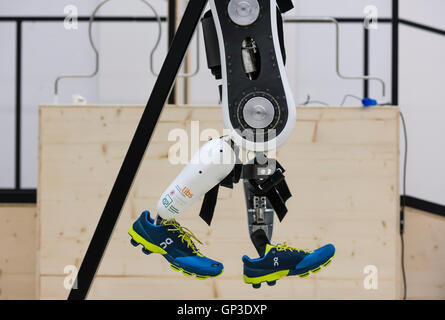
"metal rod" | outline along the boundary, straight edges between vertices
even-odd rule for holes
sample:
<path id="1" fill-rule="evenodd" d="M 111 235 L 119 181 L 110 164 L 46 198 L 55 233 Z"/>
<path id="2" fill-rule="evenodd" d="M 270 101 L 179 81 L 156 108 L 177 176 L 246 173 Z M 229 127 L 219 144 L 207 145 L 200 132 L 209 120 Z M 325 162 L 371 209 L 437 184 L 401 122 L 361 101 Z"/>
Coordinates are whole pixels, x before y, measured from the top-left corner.
<path id="1" fill-rule="evenodd" d="M 392 94 L 391 101 L 392 105 L 398 105 L 399 101 L 398 100 L 398 92 L 399 60 L 398 62 L 399 54 L 399 47 L 398 49 L 399 41 L 399 0 L 393 0 L 392 3 L 392 79 L 391 83 L 392 89 L 391 96 Z"/>
<path id="2" fill-rule="evenodd" d="M 196 56 L 195 69 L 193 72 L 179 73 L 178 72 L 177 77 L 185 78 L 189 78 L 193 77 L 199 73 L 200 69 L 200 30 L 198 27 L 196 30 Z M 150 54 L 150 70 L 152 74 L 153 75 L 157 77 L 159 74 L 155 71 L 154 64 L 155 66 L 154 59 L 154 55 L 159 45 L 160 40 L 160 36 L 159 36 L 157 41 Z M 173 19 L 168 20 L 172 22 Z M 160 30 L 159 35 L 161 35 L 161 31 Z"/>
<path id="3" fill-rule="evenodd" d="M 339 22 L 335 18 L 331 17 L 289 17 L 284 19 L 285 21 L 292 22 L 309 22 L 328 23 L 332 23 L 335 25 L 336 37 L 336 72 L 338 76 L 342 79 L 349 80 L 374 80 L 380 82 L 382 86 L 382 95 L 385 96 L 386 90 L 385 82 L 382 78 L 371 76 L 347 76 L 342 74 L 340 70 L 340 60 L 339 56 L 340 56 L 339 52 L 340 48 L 339 39 Z"/>
<path id="4" fill-rule="evenodd" d="M 190 42 L 208 0 L 191 0 L 188 4 L 171 46 L 149 98 L 114 184 L 84 258 L 75 281 L 77 288 L 72 288 L 69 295 L 68 300 L 80 300 L 85 299 L 87 295 L 111 236 L 114 228 L 143 157 L 169 94 Z"/>
<path id="5" fill-rule="evenodd" d="M 16 25 L 16 73 L 15 90 L 16 94 L 15 101 L 16 106 L 15 111 L 15 119 L 16 123 L 15 130 L 15 189 L 17 190 L 21 189 L 21 88 L 22 66 L 22 22 L 17 20 Z"/>
<path id="6" fill-rule="evenodd" d="M 199 73 L 200 69 L 200 32 L 198 27 L 196 30 L 196 55 L 195 66 L 195 70 L 191 72 L 181 73 L 178 74 L 177 77 L 184 78 L 189 78 L 193 77 Z M 150 69 L 152 74 L 157 77 L 159 75 L 154 69 L 154 54 L 158 47 L 159 41 L 160 40 L 158 40 L 151 52 L 150 57 Z"/>
<path id="7" fill-rule="evenodd" d="M 36 194 L 36 189 L 0 189 L 0 203 L 26 203 L 35 204 L 37 199 Z"/>
<path id="8" fill-rule="evenodd" d="M 334 18 L 339 23 L 359 23 L 363 24 L 364 20 L 364 18 L 362 17 L 331 17 Z M 320 21 L 297 21 L 284 20 L 285 23 L 290 23 L 294 22 L 299 23 L 303 22 L 304 23 L 320 23 L 320 22 Z M 378 21 L 380 23 L 391 23 L 392 19 L 390 18 L 379 18 Z M 326 21 L 321 21 L 321 22 L 324 22 Z"/>
<path id="9" fill-rule="evenodd" d="M 445 36 L 445 30 L 440 29 L 425 25 L 415 22 L 403 19 L 398 19 L 398 21 L 399 23 L 419 29 L 433 33 L 440 35 Z"/>
<path id="10" fill-rule="evenodd" d="M 0 16 L 0 22 L 9 22 L 13 21 L 30 22 L 62 22 L 67 18 L 64 16 L 25 16 L 21 17 L 7 16 Z M 96 17 L 95 21 L 108 22 L 155 22 L 157 21 L 156 17 L 134 16 L 104 16 L 100 17 Z M 90 16 L 77 16 L 77 21 L 85 22 L 90 20 Z M 161 17 L 161 21 L 167 21 L 166 17 Z"/>
<path id="11" fill-rule="evenodd" d="M 168 0 L 168 44 L 170 48 L 176 32 L 176 16 L 177 4 L 176 0 Z M 176 104 L 176 87 L 174 84 L 167 102 L 170 104 Z"/>
<path id="12" fill-rule="evenodd" d="M 363 52 L 364 56 L 363 59 L 363 69 L 364 67 L 363 73 L 364 77 L 369 75 L 369 32 L 368 28 L 364 27 L 363 30 L 364 34 L 363 35 L 364 41 L 363 48 Z M 363 84 L 363 97 L 369 97 L 369 81 L 366 79 L 364 79 Z"/>

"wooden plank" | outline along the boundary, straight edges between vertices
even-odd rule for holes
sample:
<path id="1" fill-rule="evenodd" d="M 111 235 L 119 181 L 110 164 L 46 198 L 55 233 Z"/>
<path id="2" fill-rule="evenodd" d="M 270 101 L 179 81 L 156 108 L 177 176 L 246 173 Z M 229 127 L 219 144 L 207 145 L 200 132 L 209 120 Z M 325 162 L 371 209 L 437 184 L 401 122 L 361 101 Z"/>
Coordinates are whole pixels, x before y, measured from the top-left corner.
<path id="1" fill-rule="evenodd" d="M 277 151 L 278 160 L 285 166 L 287 179 L 294 196 L 288 201 L 289 214 L 281 225 L 277 221 L 273 239 L 278 242 L 286 241 L 293 246 L 312 249 L 332 241 L 337 247 L 335 262 L 312 280 L 300 279 L 282 281 L 282 285 L 253 292 L 250 287 L 242 283 L 242 255 L 256 256 L 247 233 L 244 198 L 241 183 L 232 190 L 222 189 L 211 229 L 196 217 L 201 203 L 196 203 L 190 210 L 182 215 L 180 221 L 192 230 L 205 244 L 203 251 L 208 255 L 223 262 L 225 266 L 224 274 L 219 278 L 196 286 L 206 295 L 217 298 L 328 298 L 399 298 L 398 283 L 399 244 L 397 235 L 398 201 L 398 109 L 393 107 L 369 109 L 353 108 L 323 108 L 299 107 L 296 127 L 287 146 Z M 42 298 L 67 296 L 63 285 L 63 269 L 67 264 L 79 266 L 124 156 L 143 107 L 109 106 L 65 107 L 41 106 L 39 194 L 40 219 L 40 294 Z M 160 194 L 184 166 L 169 163 L 169 149 L 176 141 L 169 141 L 168 136 L 175 128 L 191 133 L 192 121 L 200 119 L 199 132 L 207 128 L 222 129 L 220 107 L 169 107 L 165 109 L 127 200 L 100 268 L 95 285 L 98 289 L 89 297 L 153 298 L 152 294 L 146 292 L 148 285 L 158 298 L 167 294 L 157 279 L 167 279 L 161 283 L 183 288 L 189 279 L 171 270 L 161 256 L 145 256 L 138 249 L 129 247 L 127 229 L 142 210 L 155 208 Z M 363 288 L 363 267 L 370 264 L 378 267 L 380 285 L 378 293 Z M 202 295 L 193 291 L 193 299 Z M 181 298 L 179 294 L 169 298 Z"/>
<path id="2" fill-rule="evenodd" d="M 198 300 L 210 299 L 214 297 L 214 280 L 200 280 L 184 277 L 179 281 L 175 278 L 165 277 L 161 278 L 157 277 L 109 277 L 97 276 L 91 289 L 88 298 L 93 300 L 96 299 L 101 299 L 162 300 L 166 299 L 179 300 L 193 299 Z M 42 290 L 41 299 L 66 299 L 69 293 L 63 286 L 64 278 L 59 276 L 42 276 Z"/>
<path id="3" fill-rule="evenodd" d="M 357 299 L 356 293 L 362 285 L 359 280 L 336 280 L 316 278 L 309 279 L 296 279 L 278 282 L 274 287 L 265 286 L 260 290 L 254 290 L 251 286 L 239 283 L 239 279 L 228 279 L 223 277 L 216 279 L 201 281 L 187 278 L 180 281 L 174 278 L 168 277 L 114 277 L 98 276 L 90 292 L 89 299 L 143 299 L 156 300 L 171 299 L 175 300 L 188 299 L 194 300 L 213 299 L 227 299 L 244 300 L 265 299 L 269 300 L 282 299 L 291 299 L 296 296 L 304 300 L 317 298 L 326 299 Z M 57 276 L 43 276 L 44 293 L 40 299 L 65 299 L 68 292 L 63 286 L 63 277 Z M 377 290 L 368 290 L 363 298 L 370 299 L 391 299 L 391 295 L 383 295 Z M 390 292 L 391 281 L 379 281 L 380 289 L 385 292 Z M 339 285 L 344 286 L 345 296 L 338 297 L 337 289 Z M 167 282 L 170 290 L 164 290 Z"/>
<path id="4" fill-rule="evenodd" d="M 36 234 L 35 230 L 36 222 L 36 205 L 10 204 L 0 204 L 0 299 L 35 299 L 35 279 L 36 251 Z"/>
<path id="5" fill-rule="evenodd" d="M 436 215 L 409 208 L 406 211 L 405 246 L 405 261 L 407 280 L 407 299 L 445 299 L 445 274 L 444 270 L 445 260 L 445 218 Z"/>

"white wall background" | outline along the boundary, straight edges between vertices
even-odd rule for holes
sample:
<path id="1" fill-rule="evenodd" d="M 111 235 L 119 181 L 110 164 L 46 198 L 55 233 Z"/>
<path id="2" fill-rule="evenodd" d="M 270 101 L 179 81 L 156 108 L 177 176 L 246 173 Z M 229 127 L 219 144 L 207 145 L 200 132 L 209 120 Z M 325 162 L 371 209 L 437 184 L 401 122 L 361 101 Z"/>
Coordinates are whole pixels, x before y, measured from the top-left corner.
<path id="1" fill-rule="evenodd" d="M 400 75 L 399 102 L 407 120 L 409 141 L 408 176 L 408 194 L 445 205 L 445 147 L 445 127 L 440 123 L 445 117 L 444 109 L 445 38 L 405 26 L 400 26 Z M 22 187 L 35 187 L 37 168 L 37 105 L 53 101 L 53 81 L 58 75 L 90 73 L 94 68 L 94 56 L 87 39 L 87 22 L 79 22 L 79 30 L 65 30 L 62 23 L 25 23 L 23 27 L 23 79 Z M 124 103 L 145 104 L 155 80 L 149 71 L 149 54 L 157 35 L 157 28 L 155 23 L 125 23 L 119 24 L 107 22 L 93 25 L 94 36 L 101 55 L 99 75 L 91 80 L 63 80 L 60 85 L 59 102 L 70 103 L 72 94 L 80 94 L 93 103 Z M 303 102 L 308 94 L 314 99 L 338 106 L 346 93 L 362 96 L 363 85 L 361 81 L 342 80 L 335 75 L 334 26 L 329 24 L 287 24 L 285 28 L 288 62 L 286 66 L 296 101 Z M 0 139 L 0 188 L 12 187 L 14 179 L 14 114 L 15 28 L 14 23 L 0 23 Z M 364 16 L 364 8 L 369 5 L 376 5 L 380 17 L 391 17 L 391 0 L 294 0 L 295 8 L 288 15 L 353 17 Z M 391 96 L 391 28 L 390 24 L 378 23 L 378 30 L 370 30 L 370 73 L 384 79 L 387 84 L 387 97 L 382 97 L 380 83 L 370 83 L 370 96 L 384 102 L 389 101 Z M 62 16 L 65 5 L 76 5 L 80 15 L 89 15 L 100 0 L 24 0 L 18 1 L 0 0 L 0 15 L 53 15 Z M 360 75 L 363 71 L 363 27 L 359 24 L 342 24 L 340 29 L 341 71 L 347 75 Z M 400 4 L 400 17 L 444 29 L 445 0 L 402 0 Z M 206 68 L 204 48 L 201 37 L 201 72 L 190 81 L 191 102 L 195 104 L 216 104 L 218 100 L 216 83 Z M 152 15 L 148 7 L 137 0 L 113 0 L 102 8 L 98 15 Z M 164 36 L 155 58 L 157 71 L 166 53 L 166 38 L 167 24 L 163 23 Z M 150 0 L 162 16 L 167 14 L 167 0 Z M 193 46 L 191 59 L 193 68 L 195 51 Z M 349 105 L 358 104 L 353 100 L 347 100 Z"/>

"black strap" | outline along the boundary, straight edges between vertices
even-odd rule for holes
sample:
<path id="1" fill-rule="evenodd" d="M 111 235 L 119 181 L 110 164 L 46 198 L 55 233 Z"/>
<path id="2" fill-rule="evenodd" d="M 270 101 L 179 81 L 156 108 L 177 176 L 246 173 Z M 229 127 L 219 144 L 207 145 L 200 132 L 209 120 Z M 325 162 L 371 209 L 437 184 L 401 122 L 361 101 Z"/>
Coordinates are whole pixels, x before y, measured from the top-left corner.
<path id="1" fill-rule="evenodd" d="M 284 181 L 284 176 L 282 172 L 283 171 L 277 170 L 265 180 L 265 181 L 258 185 L 258 189 L 262 191 L 260 192 L 266 193 L 273 188 L 274 188 L 283 181 Z"/>
<path id="2" fill-rule="evenodd" d="M 280 222 L 282 221 L 287 213 L 287 208 L 285 204 L 285 201 L 280 195 L 276 188 L 273 188 L 267 192 L 266 195 L 267 198 L 270 202 L 275 211 Z"/>
<path id="3" fill-rule="evenodd" d="M 292 195 L 288 186 L 285 180 L 281 181 L 276 187 L 276 188 L 279 193 L 281 198 L 285 201 L 287 201 Z"/>
<path id="4" fill-rule="evenodd" d="M 209 191 L 205 194 L 201 208 L 199 216 L 210 226 L 213 216 L 216 205 L 219 188 L 219 184 L 215 186 Z"/>
<path id="5" fill-rule="evenodd" d="M 238 182 L 240 178 L 242 169 L 242 164 L 236 163 L 234 168 L 229 175 L 205 194 L 201 208 L 199 216 L 210 226 L 214 213 L 216 205 L 219 188 L 221 186 L 226 187 L 231 189 L 233 188 L 233 184 Z"/>
<path id="6" fill-rule="evenodd" d="M 292 1 L 293 0 L 276 0 L 277 4 L 282 14 L 294 8 Z"/>
<path id="7" fill-rule="evenodd" d="M 236 163 L 233 169 L 229 174 L 229 175 L 224 178 L 220 183 L 221 186 L 226 187 L 231 189 L 233 188 L 233 184 L 238 183 L 238 182 L 240 179 L 243 165 L 240 163 Z"/>
<path id="8" fill-rule="evenodd" d="M 226 187 L 232 189 L 234 183 L 238 183 L 240 179 L 243 165 L 239 160 L 239 149 L 231 139 L 231 146 L 235 153 L 237 160 L 233 169 L 220 183 L 216 185 L 210 190 L 205 194 L 201 208 L 199 216 L 210 226 L 212 221 L 217 201 L 218 192 L 220 186 Z"/>
<path id="9" fill-rule="evenodd" d="M 259 184 L 253 179 L 249 180 L 251 186 L 255 189 L 255 193 L 259 195 L 265 195 L 270 202 L 279 219 L 280 223 L 283 220 L 288 211 L 285 202 L 292 196 L 283 174 L 284 170 L 281 165 L 277 161 L 277 170 L 271 175 L 266 179 Z"/>

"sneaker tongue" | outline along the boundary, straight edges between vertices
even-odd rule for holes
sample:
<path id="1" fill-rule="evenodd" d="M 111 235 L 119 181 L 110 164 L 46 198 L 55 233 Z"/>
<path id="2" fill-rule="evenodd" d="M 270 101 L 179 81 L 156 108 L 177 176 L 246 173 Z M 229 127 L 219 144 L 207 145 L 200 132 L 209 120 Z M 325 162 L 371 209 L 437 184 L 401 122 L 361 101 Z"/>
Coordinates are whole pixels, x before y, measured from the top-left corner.
<path id="1" fill-rule="evenodd" d="M 267 254 L 270 250 L 271 249 L 275 247 L 269 244 L 266 244 L 265 255 L 267 255 Z"/>

